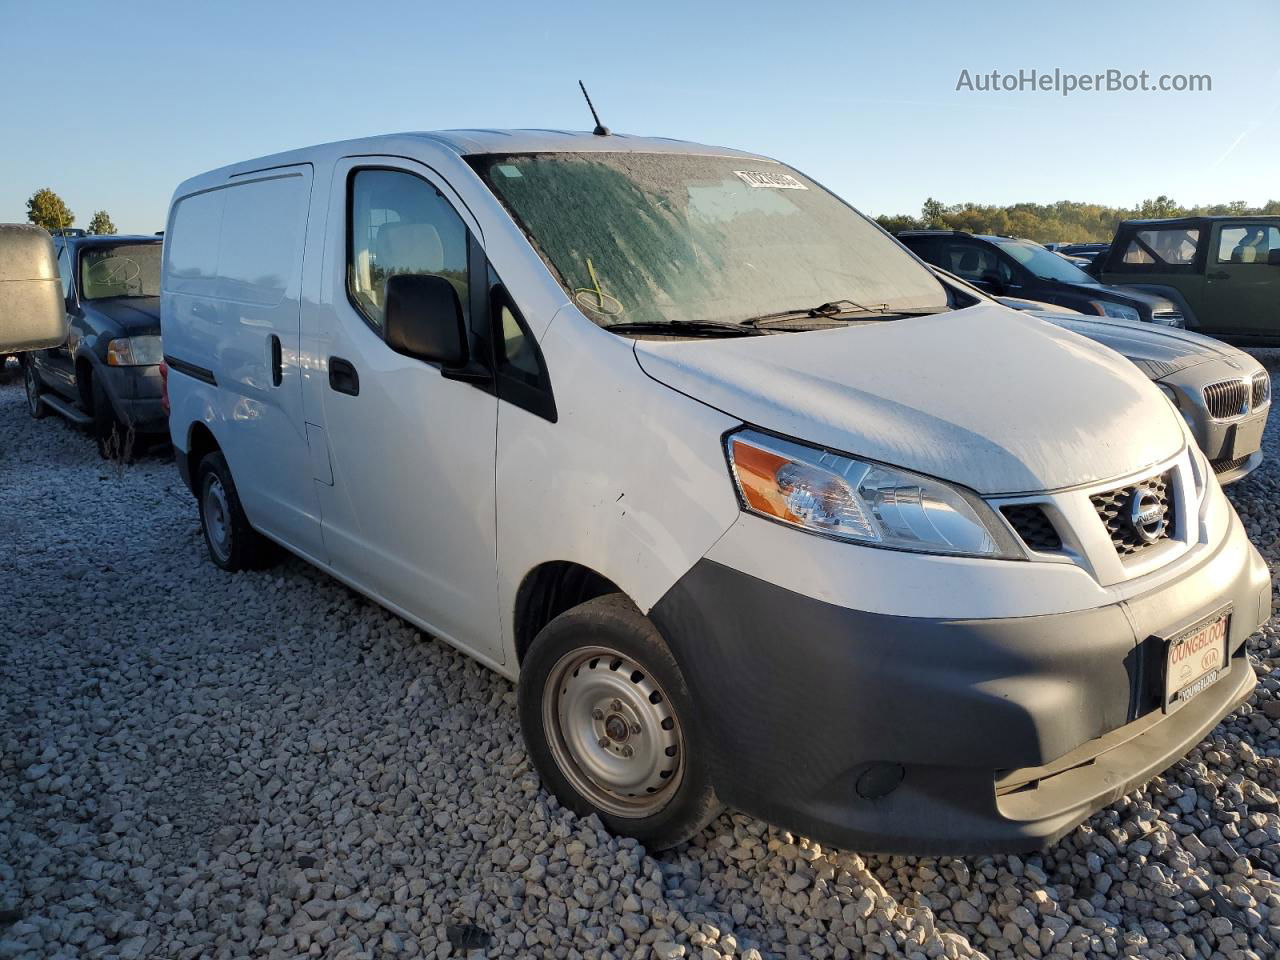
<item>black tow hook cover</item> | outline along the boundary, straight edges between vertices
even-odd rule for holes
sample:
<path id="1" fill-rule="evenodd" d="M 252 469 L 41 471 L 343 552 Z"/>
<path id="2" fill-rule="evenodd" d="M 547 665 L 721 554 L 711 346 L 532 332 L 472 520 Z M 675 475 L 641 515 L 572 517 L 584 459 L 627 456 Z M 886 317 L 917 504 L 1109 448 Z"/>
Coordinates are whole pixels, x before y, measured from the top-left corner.
<path id="1" fill-rule="evenodd" d="M 861 798 L 871 800 L 883 798 L 897 788 L 903 780 L 905 772 L 901 765 L 890 763 L 873 763 L 868 765 L 858 777 L 856 783 L 856 791 Z"/>

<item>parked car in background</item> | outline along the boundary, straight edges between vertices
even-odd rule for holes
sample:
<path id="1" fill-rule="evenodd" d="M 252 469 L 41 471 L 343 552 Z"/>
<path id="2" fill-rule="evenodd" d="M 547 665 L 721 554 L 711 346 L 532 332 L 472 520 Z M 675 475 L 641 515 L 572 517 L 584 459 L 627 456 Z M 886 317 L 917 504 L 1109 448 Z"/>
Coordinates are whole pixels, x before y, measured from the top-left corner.
<path id="1" fill-rule="evenodd" d="M 1096 315 L 1175 326 L 1183 326 L 1182 312 L 1169 298 L 1122 286 L 1105 285 L 1059 255 L 1032 241 L 1009 237 L 940 230 L 906 230 L 897 234 L 898 239 L 924 260 L 964 279 L 991 295 L 1025 297 Z"/>
<path id="2" fill-rule="evenodd" d="M 22 356 L 29 413 L 39 419 L 52 410 L 79 425 L 91 429 L 102 455 L 126 455 L 148 438 L 167 433 L 167 420 L 162 407 L 159 365 L 163 357 L 160 332 L 159 292 L 162 242 L 158 236 L 78 235 L 54 236 L 68 325 L 68 339 L 56 348 L 33 351 Z"/>
<path id="3" fill-rule="evenodd" d="M 542 783 L 568 807 L 660 848 L 690 838 L 726 803 L 834 845 L 871 851 L 968 853 L 1041 847 L 1183 755 L 1256 686 L 1244 641 L 1270 615 L 1271 576 L 1180 417 L 1140 371 L 1112 350 L 948 285 L 869 220 L 799 172 L 769 158 L 713 146 L 598 132 L 466 130 L 369 138 L 308 148 L 213 170 L 178 185 L 167 222 L 162 300 L 174 457 L 196 498 L 211 562 L 230 571 L 258 562 L 267 537 L 517 681 L 520 723 Z"/>
<path id="4" fill-rule="evenodd" d="M 1105 242 L 1082 242 L 1061 245 L 1056 252 L 1072 257 L 1082 259 L 1092 262 L 1095 258 L 1109 248 L 1109 244 Z"/>
<path id="5" fill-rule="evenodd" d="M 1156 383 L 1181 413 L 1221 484 L 1236 482 L 1256 469 L 1263 461 L 1262 439 L 1271 405 L 1271 374 L 1249 354 L 1209 337 L 1194 332 L 1138 322 L 1089 316 L 1054 305 L 1020 298 L 999 297 L 1000 304 L 1035 314 L 1044 320 L 1098 342 L 1125 356 Z M 938 270 L 950 282 L 963 284 L 969 291 L 979 292 L 953 275 Z"/>
<path id="6" fill-rule="evenodd" d="M 1186 317 L 1188 326 L 1206 334 L 1240 344 L 1280 345 L 1280 217 L 1251 216 L 1235 217 L 1220 216 L 1121 222 L 1107 256 L 1096 259 L 1089 270 L 1105 284 L 1120 284 L 1174 301 Z"/>

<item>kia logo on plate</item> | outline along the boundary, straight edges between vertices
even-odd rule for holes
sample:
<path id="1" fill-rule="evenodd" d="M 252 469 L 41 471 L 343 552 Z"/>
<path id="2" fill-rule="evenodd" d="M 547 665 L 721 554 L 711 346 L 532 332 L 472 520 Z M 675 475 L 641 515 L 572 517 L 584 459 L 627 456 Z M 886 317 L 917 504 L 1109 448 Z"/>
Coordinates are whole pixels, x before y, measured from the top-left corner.
<path id="1" fill-rule="evenodd" d="M 1154 543 L 1164 534 L 1166 526 L 1164 510 L 1160 498 L 1149 487 L 1139 486 L 1133 492 L 1129 507 L 1129 524 L 1137 536 L 1146 543 Z"/>

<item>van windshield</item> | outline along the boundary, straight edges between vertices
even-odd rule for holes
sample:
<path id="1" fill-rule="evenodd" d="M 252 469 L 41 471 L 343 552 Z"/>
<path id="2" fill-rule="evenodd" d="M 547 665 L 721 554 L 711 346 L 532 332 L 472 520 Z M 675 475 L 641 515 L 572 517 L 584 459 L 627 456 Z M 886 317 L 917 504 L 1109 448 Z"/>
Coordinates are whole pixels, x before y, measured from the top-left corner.
<path id="1" fill-rule="evenodd" d="M 922 312 L 947 310 L 947 293 L 935 277 L 872 223 L 812 180 L 779 163 L 748 158 L 648 153 L 549 153 L 470 157 L 473 166 L 513 216 L 574 302 L 597 323 L 735 323 L 753 317 L 842 301 L 872 310 Z"/>
<path id="2" fill-rule="evenodd" d="M 91 300 L 115 297 L 150 297 L 159 295 L 162 243 L 129 243 L 127 244 L 86 246 L 80 256 L 80 294 L 82 299 Z"/>

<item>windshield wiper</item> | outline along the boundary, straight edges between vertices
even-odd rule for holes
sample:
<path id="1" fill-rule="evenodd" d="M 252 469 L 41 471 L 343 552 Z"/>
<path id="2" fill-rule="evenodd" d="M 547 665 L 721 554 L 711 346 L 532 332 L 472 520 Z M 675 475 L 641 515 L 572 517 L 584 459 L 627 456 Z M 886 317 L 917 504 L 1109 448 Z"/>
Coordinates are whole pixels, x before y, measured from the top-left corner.
<path id="1" fill-rule="evenodd" d="M 673 321 L 630 321 L 611 324 L 604 328 L 617 333 L 635 333 L 640 334 L 651 333 L 672 336 L 743 336 L 758 335 L 765 332 L 740 323 L 708 321 L 671 320 Z"/>
<path id="2" fill-rule="evenodd" d="M 761 327 L 768 324 L 807 319 L 820 320 L 838 320 L 853 317 L 884 319 L 899 316 L 921 316 L 940 312 L 947 308 L 895 308 L 885 304 L 866 306 L 850 300 L 843 299 L 825 303 L 812 307 L 780 311 L 747 318 L 740 323 L 749 327 Z"/>

